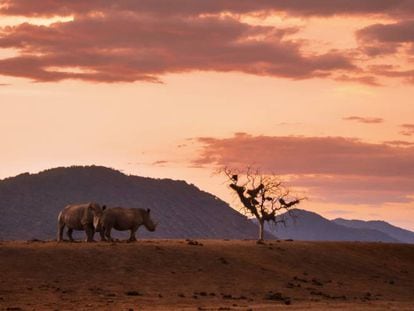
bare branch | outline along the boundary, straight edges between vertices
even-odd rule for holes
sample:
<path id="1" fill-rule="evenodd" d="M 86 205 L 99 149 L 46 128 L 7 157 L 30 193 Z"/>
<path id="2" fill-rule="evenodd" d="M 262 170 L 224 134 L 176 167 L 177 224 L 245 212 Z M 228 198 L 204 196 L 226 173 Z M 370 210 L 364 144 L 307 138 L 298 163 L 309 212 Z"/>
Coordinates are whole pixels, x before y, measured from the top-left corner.
<path id="1" fill-rule="evenodd" d="M 273 174 L 260 174 L 259 170 L 248 167 L 243 171 L 231 169 L 225 166 L 221 172 L 227 178 L 230 187 L 237 195 L 242 204 L 241 208 L 244 212 L 254 216 L 258 221 L 260 228 L 259 240 L 263 240 L 263 230 L 265 222 L 270 222 L 274 224 L 285 223 L 284 219 L 278 218 L 278 213 L 284 210 L 289 212 L 290 208 L 294 207 L 306 198 L 298 198 L 291 195 L 290 190 L 286 188 L 277 176 Z"/>

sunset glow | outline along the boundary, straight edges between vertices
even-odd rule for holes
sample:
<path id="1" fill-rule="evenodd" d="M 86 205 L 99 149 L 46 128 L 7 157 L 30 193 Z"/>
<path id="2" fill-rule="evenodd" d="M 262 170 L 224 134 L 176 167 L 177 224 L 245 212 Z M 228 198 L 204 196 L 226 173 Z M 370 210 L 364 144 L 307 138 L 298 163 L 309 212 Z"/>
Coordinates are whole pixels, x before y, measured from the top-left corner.
<path id="1" fill-rule="evenodd" d="M 162 178 L 184 179 L 238 207 L 221 178 L 211 174 L 219 166 L 257 166 L 265 172 L 280 174 L 291 186 L 310 198 L 300 206 L 331 218 L 382 219 L 414 231 L 414 2 L 409 0 L 391 1 L 299 0 L 295 1 L 193 0 L 56 1 L 0 0 L 0 129 L 2 145 L 0 157 L 0 178 L 61 166 L 97 164 L 113 167 L 129 174 Z"/>

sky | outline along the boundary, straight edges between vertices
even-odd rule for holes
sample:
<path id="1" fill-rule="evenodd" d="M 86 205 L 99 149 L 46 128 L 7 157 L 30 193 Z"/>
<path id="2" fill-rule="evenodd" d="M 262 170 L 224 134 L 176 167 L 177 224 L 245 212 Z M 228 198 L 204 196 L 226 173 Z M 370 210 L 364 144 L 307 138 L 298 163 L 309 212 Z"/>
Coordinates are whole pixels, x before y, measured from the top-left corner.
<path id="1" fill-rule="evenodd" d="M 328 218 L 381 219 L 414 231 L 414 2 L 410 0 L 385 1 L 307 0 L 278 1 L 216 0 L 205 1 L 189 0 L 128 0 L 112 1 L 48 0 L 37 2 L 26 0 L 0 0 L 0 178 L 61 166 L 80 165 L 106 165 L 130 174 L 160 178 L 182 179 L 229 202 L 237 210 L 238 205 L 222 177 L 212 174 L 219 167 L 258 167 L 264 173 L 276 173 L 297 193 L 309 197 L 298 206 L 319 213 Z"/>

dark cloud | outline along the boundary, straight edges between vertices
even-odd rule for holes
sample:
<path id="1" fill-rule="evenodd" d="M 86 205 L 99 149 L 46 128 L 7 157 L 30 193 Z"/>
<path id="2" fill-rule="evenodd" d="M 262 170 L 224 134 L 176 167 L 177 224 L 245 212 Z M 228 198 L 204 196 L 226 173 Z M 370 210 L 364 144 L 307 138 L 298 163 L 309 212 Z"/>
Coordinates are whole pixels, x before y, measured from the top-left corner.
<path id="1" fill-rule="evenodd" d="M 294 185 L 310 188 L 313 192 L 331 201 L 346 203 L 365 203 L 400 202 L 410 201 L 407 196 L 414 193 L 414 146 L 401 146 L 386 144 L 375 144 L 363 142 L 356 139 L 339 137 L 291 137 L 255 136 L 239 133 L 233 137 L 221 139 L 209 137 L 197 138 L 202 147 L 198 158 L 194 160 L 194 165 L 205 165 L 243 167 L 250 165 L 260 167 L 262 171 L 295 176 Z"/>
<path id="2" fill-rule="evenodd" d="M 358 31 L 357 34 L 358 38 L 365 40 L 373 40 L 381 42 L 390 42 L 397 43 L 410 42 L 414 42 L 414 20 L 405 20 L 397 23 L 387 24 L 376 24 L 368 26 Z"/>
<path id="3" fill-rule="evenodd" d="M 356 35 L 361 47 L 362 51 L 369 56 L 380 56 L 399 53 L 401 49 L 402 52 L 409 55 L 413 55 L 414 33 L 414 20 L 410 19 L 411 20 L 401 20 L 397 22 L 388 24 L 374 24 L 357 31 Z"/>
<path id="4" fill-rule="evenodd" d="M 354 116 L 350 116 L 348 117 L 344 117 L 343 120 L 350 121 L 354 121 L 362 123 L 373 124 L 383 123 L 385 121 L 381 118 L 375 117 L 366 117 Z"/>
<path id="5" fill-rule="evenodd" d="M 399 44 L 393 44 L 378 42 L 373 42 L 368 40 L 363 42 L 361 49 L 364 53 L 371 57 L 385 56 L 388 55 L 398 53 Z"/>
<path id="6" fill-rule="evenodd" d="M 143 12 L 148 14 L 165 15 L 183 15 L 197 16 L 203 14 L 217 14 L 223 12 L 230 12 L 236 14 L 242 14 L 260 12 L 285 12 L 291 15 L 300 16 L 318 16 L 379 14 L 393 17 L 398 16 L 414 16 L 414 3 L 410 0 L 370 0 L 360 1 L 338 0 L 260 0 L 256 1 L 246 0 L 211 0 L 207 1 L 189 0 L 121 0 L 117 1 L 97 0 L 44 0 L 35 2 L 31 0 L 4 0 L 0 13 L 7 15 L 44 16 L 67 15 L 114 11 L 126 11 Z"/>

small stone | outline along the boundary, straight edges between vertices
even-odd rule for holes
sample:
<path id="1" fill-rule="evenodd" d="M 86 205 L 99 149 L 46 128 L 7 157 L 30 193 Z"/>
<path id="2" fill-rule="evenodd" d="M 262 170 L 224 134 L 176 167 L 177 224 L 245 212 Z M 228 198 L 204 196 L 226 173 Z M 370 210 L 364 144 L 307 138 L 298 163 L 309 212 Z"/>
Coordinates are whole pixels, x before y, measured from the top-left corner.
<path id="1" fill-rule="evenodd" d="M 142 296 L 142 294 L 137 291 L 133 291 L 135 290 L 131 291 L 127 291 L 125 294 L 129 296 Z"/>

